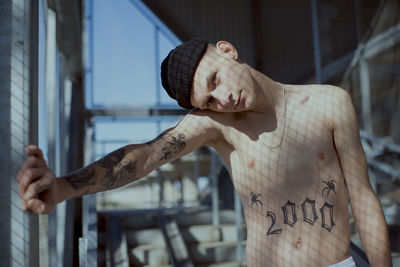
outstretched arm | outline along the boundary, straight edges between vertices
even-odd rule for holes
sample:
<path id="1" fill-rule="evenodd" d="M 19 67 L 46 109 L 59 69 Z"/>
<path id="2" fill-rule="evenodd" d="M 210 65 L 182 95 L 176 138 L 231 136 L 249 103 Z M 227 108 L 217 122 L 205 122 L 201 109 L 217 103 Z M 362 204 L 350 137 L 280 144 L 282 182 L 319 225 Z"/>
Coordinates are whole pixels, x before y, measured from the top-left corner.
<path id="1" fill-rule="evenodd" d="M 391 259 L 389 238 L 387 226 L 381 205 L 379 200 L 373 191 L 369 181 L 365 156 L 360 140 L 357 118 L 349 95 L 344 90 L 340 90 L 339 95 L 336 99 L 338 105 L 334 105 L 334 141 L 337 150 L 348 191 L 356 224 L 363 246 L 366 251 L 371 266 L 391 266 Z"/>
<path id="2" fill-rule="evenodd" d="M 47 167 L 40 150 L 36 146 L 31 146 L 26 149 L 28 156 L 17 177 L 19 185 L 19 193 L 23 200 L 22 208 L 32 210 L 38 213 L 48 213 L 58 203 L 64 200 L 78 196 L 118 188 L 145 176 L 159 166 L 188 153 L 203 145 L 209 144 L 218 138 L 218 131 L 211 120 L 200 111 L 186 116 L 176 127 L 169 129 L 150 142 L 143 144 L 134 144 L 123 147 L 109 154 L 97 161 L 75 172 L 60 178 L 56 178 Z"/>

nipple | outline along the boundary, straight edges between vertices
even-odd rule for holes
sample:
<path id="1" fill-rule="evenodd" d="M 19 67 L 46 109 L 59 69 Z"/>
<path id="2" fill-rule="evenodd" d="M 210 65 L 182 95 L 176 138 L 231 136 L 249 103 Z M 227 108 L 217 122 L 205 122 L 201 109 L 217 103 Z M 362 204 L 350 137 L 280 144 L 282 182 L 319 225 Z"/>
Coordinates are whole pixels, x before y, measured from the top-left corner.
<path id="1" fill-rule="evenodd" d="M 300 249 L 302 245 L 302 242 L 300 236 L 294 246 L 296 249 Z"/>
<path id="2" fill-rule="evenodd" d="M 319 152 L 318 154 L 318 158 L 322 160 L 326 159 L 325 158 L 325 154 L 323 152 Z"/>
<path id="3" fill-rule="evenodd" d="M 251 169 L 252 168 L 255 166 L 255 162 L 253 158 L 252 160 L 249 161 L 248 165 Z"/>

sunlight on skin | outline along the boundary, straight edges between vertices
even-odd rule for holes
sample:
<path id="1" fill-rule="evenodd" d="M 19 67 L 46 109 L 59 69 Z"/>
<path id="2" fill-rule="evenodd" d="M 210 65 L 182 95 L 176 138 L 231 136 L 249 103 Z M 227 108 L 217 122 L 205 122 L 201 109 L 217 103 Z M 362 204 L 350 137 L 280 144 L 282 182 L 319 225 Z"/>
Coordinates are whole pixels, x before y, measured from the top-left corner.
<path id="1" fill-rule="evenodd" d="M 117 188 L 145 176 L 155 168 L 205 145 L 211 146 L 217 150 L 229 171 L 235 188 L 242 202 L 247 229 L 246 257 L 248 266 L 328 266 L 349 258 L 350 234 L 348 204 L 349 198 L 362 242 L 372 266 L 391 266 L 388 232 L 380 203 L 373 192 L 369 182 L 364 154 L 361 146 L 356 115 L 349 95 L 341 88 L 325 85 L 292 85 L 277 83 L 239 60 L 236 48 L 227 42 L 218 42 L 215 48 L 209 47 L 195 74 L 190 103 L 198 108 L 189 113 L 182 121 L 153 140 L 145 144 L 129 145 L 117 150 L 83 169 L 58 179 L 47 174 L 45 179 L 32 184 L 33 178 L 26 178 L 27 169 L 22 168 L 19 182 L 21 186 L 20 193 L 24 200 L 25 209 L 31 209 L 38 213 L 49 212 L 56 203 L 75 196 Z M 32 203 L 32 197 L 42 188 L 50 189 L 44 199 L 37 199 Z M 49 205 L 42 209 L 48 199 Z"/>

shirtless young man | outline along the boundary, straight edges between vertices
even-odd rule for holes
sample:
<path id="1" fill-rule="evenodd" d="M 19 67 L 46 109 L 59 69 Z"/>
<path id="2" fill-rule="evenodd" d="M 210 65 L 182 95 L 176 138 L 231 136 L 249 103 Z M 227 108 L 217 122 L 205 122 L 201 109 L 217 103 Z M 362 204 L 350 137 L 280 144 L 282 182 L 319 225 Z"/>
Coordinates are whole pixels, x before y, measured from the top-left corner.
<path id="1" fill-rule="evenodd" d="M 40 150 L 33 145 L 26 148 L 28 156 L 17 177 L 23 209 L 46 214 L 58 203 L 73 197 L 117 188 L 143 177 L 159 166 L 205 145 L 214 147 L 223 159 L 230 173 L 236 190 L 242 200 L 247 228 L 247 266 L 328 266 L 341 262 L 341 267 L 353 260 L 349 257 L 350 236 L 348 206 L 349 197 L 362 243 L 372 266 L 391 266 L 391 259 L 387 227 L 381 206 L 369 183 L 365 158 L 360 141 L 357 119 L 349 95 L 340 88 L 324 85 L 289 85 L 276 82 L 239 60 L 235 47 L 226 41 L 220 41 L 214 47 L 203 40 L 195 39 L 173 50 L 162 64 L 162 78 L 165 89 L 182 106 L 189 109 L 196 107 L 177 126 L 166 131 L 155 139 L 145 144 L 128 145 L 76 172 L 57 179 L 47 167 Z"/>

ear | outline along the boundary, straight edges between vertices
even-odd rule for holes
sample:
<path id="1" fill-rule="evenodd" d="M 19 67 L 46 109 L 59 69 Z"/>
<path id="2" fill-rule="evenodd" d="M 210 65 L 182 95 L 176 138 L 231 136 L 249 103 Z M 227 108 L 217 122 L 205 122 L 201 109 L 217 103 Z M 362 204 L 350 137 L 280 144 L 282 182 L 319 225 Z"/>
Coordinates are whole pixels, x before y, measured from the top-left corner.
<path id="1" fill-rule="evenodd" d="M 230 43 L 226 41 L 220 41 L 216 43 L 217 51 L 221 52 L 227 56 L 235 60 L 239 59 L 238 58 L 238 53 L 234 46 Z"/>

